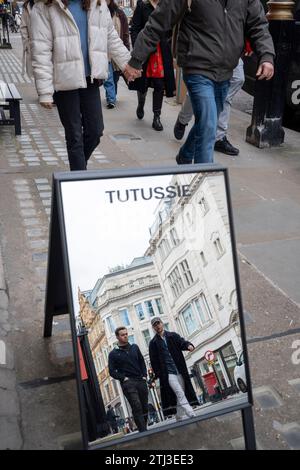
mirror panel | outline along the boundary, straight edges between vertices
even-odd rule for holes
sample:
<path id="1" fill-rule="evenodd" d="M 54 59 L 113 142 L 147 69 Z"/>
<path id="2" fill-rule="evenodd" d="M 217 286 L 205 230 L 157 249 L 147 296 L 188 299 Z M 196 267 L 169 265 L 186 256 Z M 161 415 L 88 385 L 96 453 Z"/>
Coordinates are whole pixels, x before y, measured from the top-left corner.
<path id="1" fill-rule="evenodd" d="M 237 291 L 234 269 L 230 226 L 224 174 L 221 170 L 214 172 L 191 173 L 60 182 L 72 292 L 74 316 L 77 334 L 76 340 L 81 366 L 81 379 L 90 445 L 103 444 L 153 430 L 162 431 L 179 422 L 187 424 L 212 412 L 247 403 L 248 398 Z"/>

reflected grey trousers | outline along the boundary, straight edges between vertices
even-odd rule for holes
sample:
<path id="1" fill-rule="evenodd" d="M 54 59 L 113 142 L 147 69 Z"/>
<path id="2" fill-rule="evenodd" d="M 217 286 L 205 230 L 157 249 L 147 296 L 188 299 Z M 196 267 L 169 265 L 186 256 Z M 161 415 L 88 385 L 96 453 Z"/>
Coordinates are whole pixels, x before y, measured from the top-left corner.
<path id="1" fill-rule="evenodd" d="M 168 379 L 169 385 L 173 391 L 176 396 L 177 400 L 177 409 L 176 420 L 180 420 L 186 417 L 194 417 L 195 415 L 194 411 L 187 399 L 185 395 L 184 388 L 185 388 L 184 381 L 182 375 L 168 374 Z"/>
<path id="2" fill-rule="evenodd" d="M 219 116 L 216 136 L 216 140 L 220 140 L 224 138 L 227 134 L 231 108 L 232 101 L 237 92 L 242 88 L 245 78 L 244 73 L 243 62 L 240 58 L 237 66 L 234 70 L 230 83 L 229 90 L 225 101 L 223 110 Z M 187 125 L 193 117 L 193 111 L 191 101 L 187 94 L 181 110 L 178 116 L 180 123 Z"/>

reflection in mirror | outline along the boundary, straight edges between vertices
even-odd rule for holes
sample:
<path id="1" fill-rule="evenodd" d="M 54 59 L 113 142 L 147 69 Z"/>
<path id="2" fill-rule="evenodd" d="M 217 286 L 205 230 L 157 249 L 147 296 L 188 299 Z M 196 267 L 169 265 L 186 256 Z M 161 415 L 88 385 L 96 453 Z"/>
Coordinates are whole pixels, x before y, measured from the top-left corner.
<path id="1" fill-rule="evenodd" d="M 224 175 L 222 172 L 198 173 L 135 177 L 105 180 L 73 181 L 61 183 L 66 234 L 81 371 L 81 379 L 90 443 L 104 443 L 149 430 L 162 430 L 174 423 L 202 417 L 213 410 L 223 410 L 235 404 L 248 402 L 242 344 Z"/>

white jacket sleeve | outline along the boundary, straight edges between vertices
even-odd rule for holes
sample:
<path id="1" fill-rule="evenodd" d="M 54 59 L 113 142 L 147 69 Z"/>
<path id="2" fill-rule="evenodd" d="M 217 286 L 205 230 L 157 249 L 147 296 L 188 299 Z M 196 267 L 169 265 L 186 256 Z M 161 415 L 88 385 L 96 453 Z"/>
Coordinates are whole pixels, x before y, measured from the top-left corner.
<path id="1" fill-rule="evenodd" d="M 127 48 L 124 46 L 123 42 L 120 38 L 114 26 L 111 18 L 109 18 L 108 25 L 108 54 L 111 59 L 112 58 L 122 72 L 130 59 L 131 55 Z"/>
<path id="2" fill-rule="evenodd" d="M 21 20 L 20 31 L 24 50 L 27 50 L 29 46 L 29 33 L 28 29 L 29 15 L 28 11 L 24 8 L 23 9 Z"/>
<path id="3" fill-rule="evenodd" d="M 53 100 L 54 87 L 53 82 L 53 61 L 52 57 L 53 51 L 53 38 L 49 15 L 49 7 L 46 6 L 41 2 L 34 5 L 31 14 L 31 31 L 32 39 L 31 43 L 32 61 L 32 66 L 36 87 L 40 102 L 52 102 Z"/>

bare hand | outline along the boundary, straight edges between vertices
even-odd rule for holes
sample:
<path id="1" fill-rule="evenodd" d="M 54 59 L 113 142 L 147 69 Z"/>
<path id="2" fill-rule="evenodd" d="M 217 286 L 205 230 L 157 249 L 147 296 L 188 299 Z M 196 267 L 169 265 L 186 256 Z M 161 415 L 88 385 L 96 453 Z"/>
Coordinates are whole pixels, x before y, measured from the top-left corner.
<path id="1" fill-rule="evenodd" d="M 52 109 L 53 107 L 53 103 L 49 102 L 41 102 L 40 105 L 45 108 L 48 109 Z"/>
<path id="2" fill-rule="evenodd" d="M 194 349 L 195 349 L 193 345 L 190 345 L 189 344 L 188 349 L 190 352 L 194 351 Z"/>
<path id="3" fill-rule="evenodd" d="M 260 80 L 264 79 L 269 80 L 273 77 L 274 73 L 274 67 L 272 63 L 266 62 L 264 62 L 259 65 L 256 75 L 259 81 Z"/>
<path id="4" fill-rule="evenodd" d="M 142 70 L 139 70 L 132 67 L 128 64 L 127 64 L 123 72 L 126 78 L 129 82 L 133 81 L 137 78 L 141 77 L 142 73 Z"/>

